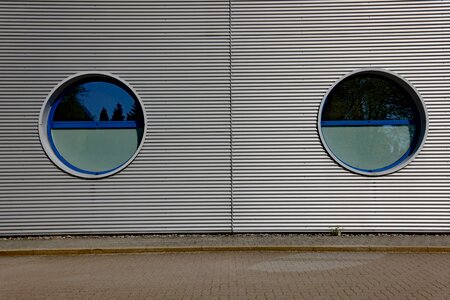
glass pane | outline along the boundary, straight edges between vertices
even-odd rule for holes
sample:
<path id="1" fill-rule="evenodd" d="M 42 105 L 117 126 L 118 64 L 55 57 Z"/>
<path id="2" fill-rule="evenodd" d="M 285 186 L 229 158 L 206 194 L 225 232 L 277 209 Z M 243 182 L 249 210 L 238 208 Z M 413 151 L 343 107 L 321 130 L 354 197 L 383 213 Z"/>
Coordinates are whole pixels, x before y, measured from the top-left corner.
<path id="1" fill-rule="evenodd" d="M 375 170 L 384 168 L 400 160 L 410 148 L 417 127 L 413 125 L 402 125 L 400 126 L 342 126 L 322 127 L 322 132 L 327 145 L 336 157 L 346 164 L 358 169 L 367 170 Z"/>
<path id="2" fill-rule="evenodd" d="M 95 81 L 91 81 L 87 82 L 78 82 L 68 87 L 56 101 L 57 105 L 53 117 L 53 121 L 139 121 L 143 123 L 143 114 L 142 109 L 138 101 L 132 95 L 131 91 L 128 92 L 126 87 L 119 84 L 99 80 Z"/>
<path id="3" fill-rule="evenodd" d="M 60 155 L 68 162 L 75 167 L 85 171 L 97 173 L 106 172 L 119 167 L 130 159 L 135 153 L 140 144 L 143 133 L 143 128 L 134 129 L 52 129 L 51 133 L 54 144 Z"/>
<path id="4" fill-rule="evenodd" d="M 391 79 L 376 75 L 363 73 L 354 75 L 347 78 L 340 82 L 331 92 L 327 98 L 323 109 L 322 120 L 409 120 L 418 121 L 418 111 L 413 101 L 408 93 L 401 86 Z"/>

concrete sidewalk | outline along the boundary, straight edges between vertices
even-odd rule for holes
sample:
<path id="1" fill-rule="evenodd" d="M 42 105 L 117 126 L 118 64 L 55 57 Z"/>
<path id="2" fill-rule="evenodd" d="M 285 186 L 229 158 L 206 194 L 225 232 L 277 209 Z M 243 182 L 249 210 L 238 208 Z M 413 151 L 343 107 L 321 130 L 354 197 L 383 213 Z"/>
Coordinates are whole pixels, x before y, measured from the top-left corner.
<path id="1" fill-rule="evenodd" d="M 330 251 L 385 252 L 450 252 L 450 234 L 430 235 L 367 234 L 362 234 L 335 236 L 323 234 L 178 234 L 169 234 L 167 235 L 134 235 L 112 236 L 61 236 L 0 238 L 0 255 L 51 255 L 125 253 L 213 251 Z"/>

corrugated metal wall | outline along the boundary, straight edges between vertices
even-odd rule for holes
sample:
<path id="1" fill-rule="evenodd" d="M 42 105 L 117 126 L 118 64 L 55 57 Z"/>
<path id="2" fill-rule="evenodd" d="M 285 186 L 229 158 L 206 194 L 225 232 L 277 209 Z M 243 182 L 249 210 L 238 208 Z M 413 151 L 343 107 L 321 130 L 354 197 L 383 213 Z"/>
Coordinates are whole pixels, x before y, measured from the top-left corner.
<path id="1" fill-rule="evenodd" d="M 291 231 L 327 231 L 336 226 L 352 231 L 450 231 L 450 127 L 447 120 L 450 113 L 450 1 L 110 1 L 80 1 L 1 1 L 0 6 L 0 234 L 136 232 Z M 375 178 L 353 174 L 341 168 L 323 150 L 317 132 L 317 113 L 324 94 L 337 79 L 358 68 L 385 68 L 402 76 L 417 88 L 426 103 L 429 115 L 429 131 L 425 146 L 413 162 L 397 173 Z M 95 70 L 110 72 L 128 82 L 138 93 L 145 105 L 149 125 L 144 146 L 135 161 L 119 174 L 100 180 L 78 179 L 58 170 L 46 157 L 40 145 L 37 128 L 40 108 L 52 88 L 67 77 L 78 72 Z"/>
<path id="2" fill-rule="evenodd" d="M 448 231 L 450 227 L 450 128 L 448 124 L 450 109 L 450 1 L 235 1 L 232 6 L 233 138 L 233 156 L 234 225 L 236 231 L 317 231 L 339 226 L 352 231 Z M 384 68 L 396 72 L 411 82 L 419 91 L 427 105 L 430 125 L 427 141 L 422 151 L 411 164 L 397 173 L 376 178 L 353 174 L 338 166 L 323 150 L 317 132 L 317 113 L 324 95 L 334 82 L 344 75 L 358 68 Z"/>
<path id="3" fill-rule="evenodd" d="M 1 33 L 0 54 L 0 234 L 76 232 L 114 232 L 231 231 L 230 173 L 230 130 L 229 1 L 72 1 L 0 1 L 0 29 Z M 57 169 L 46 157 L 39 142 L 38 131 L 39 111 L 51 89 L 67 77 L 78 72 L 93 70 L 110 72 L 124 80 L 133 87 L 144 102 L 148 120 L 147 135 L 142 150 L 134 161 L 123 171 L 109 178 L 98 180 L 86 180 L 70 176 Z"/>

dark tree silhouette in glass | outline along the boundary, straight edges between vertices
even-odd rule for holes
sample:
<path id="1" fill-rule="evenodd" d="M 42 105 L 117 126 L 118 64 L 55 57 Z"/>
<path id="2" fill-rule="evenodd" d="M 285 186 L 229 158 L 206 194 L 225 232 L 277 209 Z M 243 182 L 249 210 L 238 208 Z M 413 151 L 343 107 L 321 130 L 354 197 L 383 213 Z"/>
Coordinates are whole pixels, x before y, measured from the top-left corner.
<path id="1" fill-rule="evenodd" d="M 143 112 L 142 107 L 138 104 L 139 103 L 135 100 L 130 110 L 127 114 L 127 121 L 134 121 L 137 123 L 138 127 L 136 130 L 141 133 L 137 135 L 137 144 L 140 144 L 142 137 L 143 126 L 144 122 L 143 117 Z"/>
<path id="2" fill-rule="evenodd" d="M 121 104 L 119 103 L 117 103 L 114 109 L 113 114 L 111 118 L 112 121 L 124 121 L 125 119 L 123 112 L 123 109 Z"/>
<path id="3" fill-rule="evenodd" d="M 135 100 L 130 110 L 127 115 L 127 121 L 130 121 L 143 122 L 143 112 L 142 107 L 138 104 L 137 103 Z"/>
<path id="4" fill-rule="evenodd" d="M 416 120 L 418 114 L 413 107 L 415 107 L 408 93 L 396 83 L 389 79 L 379 76 L 371 74 L 362 74 L 349 77 L 337 85 L 330 94 L 327 99 L 322 118 L 324 120 Z"/>
<path id="5" fill-rule="evenodd" d="M 89 111 L 86 107 L 82 104 L 81 99 L 87 91 L 86 88 L 81 85 L 72 88 L 64 95 L 55 111 L 55 113 L 53 117 L 53 121 L 93 121 L 94 119 L 93 115 Z"/>
<path id="6" fill-rule="evenodd" d="M 103 107 L 100 113 L 99 121 L 109 121 L 109 117 L 106 109 Z"/>

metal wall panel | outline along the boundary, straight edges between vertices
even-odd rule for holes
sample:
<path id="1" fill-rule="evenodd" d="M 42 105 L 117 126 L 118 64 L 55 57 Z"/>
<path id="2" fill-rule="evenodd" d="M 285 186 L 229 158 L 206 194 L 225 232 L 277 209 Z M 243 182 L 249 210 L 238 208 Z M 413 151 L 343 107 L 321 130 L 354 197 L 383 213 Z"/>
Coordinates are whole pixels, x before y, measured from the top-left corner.
<path id="1" fill-rule="evenodd" d="M 83 233 L 217 231 L 231 231 L 230 176 L 230 126 L 229 1 L 72 1 L 0 1 L 0 234 Z M 76 72 L 97 71 L 109 72 L 128 82 L 137 92 L 145 104 L 148 126 L 144 146 L 134 162 L 118 174 L 102 180 L 86 180 L 70 176 L 56 168 L 45 155 L 39 142 L 38 131 L 39 112 L 48 94 L 59 82 Z"/>
<path id="2" fill-rule="evenodd" d="M 11 1 L 0 1 L 0 235 L 58 233 L 192 232 L 326 231 L 338 226 L 350 231 L 450 231 L 450 128 L 447 121 L 450 111 L 450 1 L 206 1 L 121 1 L 117 0 L 65 1 Z M 423 150 L 408 166 L 396 173 L 376 178 L 353 174 L 337 165 L 322 148 L 317 131 L 317 113 L 324 94 L 337 79 L 358 68 L 382 68 L 398 73 L 416 87 L 426 103 L 429 116 L 429 133 Z M 70 176 L 56 168 L 45 155 L 39 142 L 38 121 L 40 108 L 53 87 L 70 75 L 88 71 L 110 72 L 126 81 L 135 89 L 145 104 L 148 126 L 145 142 L 137 158 L 123 171 L 106 179 L 86 180 Z"/>
<path id="3" fill-rule="evenodd" d="M 232 1 L 232 45 L 233 199 L 233 218 L 235 232 L 266 231 L 327 231 L 337 226 L 349 231 L 450 231 L 450 128 L 448 124 L 450 109 L 450 1 L 315 1 Z M 353 174 L 336 164 L 323 149 L 317 133 L 317 115 L 322 98 L 334 82 L 346 74 L 360 68 L 383 68 L 401 75 L 417 88 L 426 103 L 429 116 L 429 131 L 425 146 L 413 162 L 397 173 L 375 178 Z"/>

